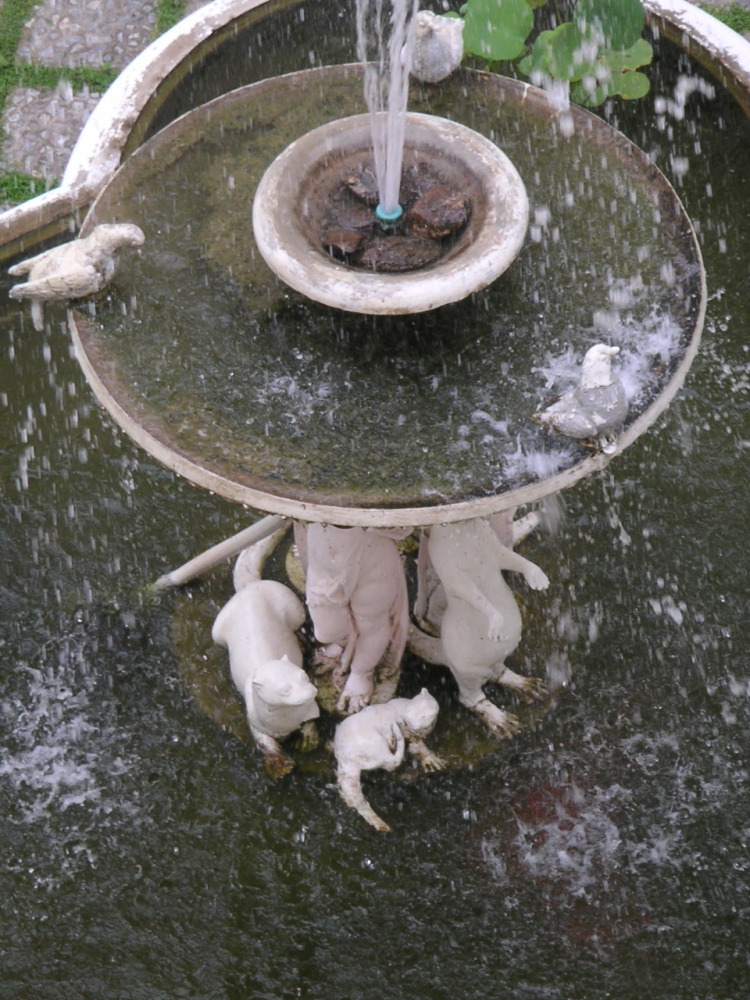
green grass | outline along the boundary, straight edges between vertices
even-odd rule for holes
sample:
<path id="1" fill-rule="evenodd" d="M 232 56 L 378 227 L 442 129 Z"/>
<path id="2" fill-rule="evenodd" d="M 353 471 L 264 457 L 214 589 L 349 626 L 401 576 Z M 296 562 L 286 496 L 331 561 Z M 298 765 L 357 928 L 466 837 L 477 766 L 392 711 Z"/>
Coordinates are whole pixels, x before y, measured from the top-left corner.
<path id="1" fill-rule="evenodd" d="M 732 4 L 722 7 L 715 7 L 702 5 L 702 9 L 713 15 L 716 18 L 740 34 L 750 32 L 750 9 L 741 6 L 736 4 Z"/>
<path id="2" fill-rule="evenodd" d="M 45 89 L 55 87 L 61 79 L 69 80 L 74 90 L 79 91 L 86 85 L 92 92 L 104 92 L 119 72 L 108 65 L 101 68 L 78 68 L 74 69 L 15 64 L 16 51 L 21 40 L 24 25 L 32 15 L 38 0 L 2 0 L 0 7 L 0 116 L 11 92 L 17 87 Z M 16 171 L 0 172 L 0 202 L 20 203 L 45 190 L 50 182 Z"/>
<path id="3" fill-rule="evenodd" d="M 100 68 L 77 68 L 73 69 L 35 66 L 24 64 L 13 66 L 0 64 L 0 116 L 12 90 L 18 87 L 40 89 L 56 87 L 61 79 L 69 80 L 75 92 L 86 86 L 94 93 L 100 93 L 107 89 L 119 72 L 108 66 Z M 0 203 L 18 204 L 29 199 L 55 185 L 50 181 L 31 176 L 18 171 L 0 171 Z M 0 32 L 2 32 L 2 20 L 0 16 Z"/>
<path id="4" fill-rule="evenodd" d="M 182 19 L 185 13 L 186 4 L 185 0 L 158 0 L 156 11 L 156 21 L 153 36 L 154 40 L 177 23 Z"/>
<path id="5" fill-rule="evenodd" d="M 7 202 L 17 204 L 29 199 L 45 191 L 49 184 L 43 179 L 33 177 L 17 171 L 0 172 L 0 203 Z"/>

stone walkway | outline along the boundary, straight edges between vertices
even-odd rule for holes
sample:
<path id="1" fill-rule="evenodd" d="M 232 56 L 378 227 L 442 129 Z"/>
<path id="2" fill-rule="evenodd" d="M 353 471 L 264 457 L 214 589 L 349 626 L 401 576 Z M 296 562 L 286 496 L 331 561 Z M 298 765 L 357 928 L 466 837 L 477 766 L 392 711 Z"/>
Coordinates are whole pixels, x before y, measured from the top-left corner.
<path id="1" fill-rule="evenodd" d="M 17 53 L 18 61 L 58 67 L 90 66 L 97 67 L 106 62 L 120 70 L 150 43 L 156 21 L 155 3 L 147 0 L 44 0 L 27 24 Z"/>
<path id="2" fill-rule="evenodd" d="M 42 0 L 25 27 L 17 55 L 18 61 L 59 68 L 80 66 L 99 67 L 106 63 L 120 70 L 152 41 L 156 19 L 156 0 Z M 62 83 L 55 89 L 47 91 L 19 88 L 12 93 L 5 107 L 1 125 L 5 138 L 0 150 L 0 170 L 17 170 L 45 180 L 49 184 L 59 180 L 78 136 L 100 95 L 86 92 L 73 93 L 69 84 Z M 207 0 L 188 0 L 187 14 L 200 7 Z M 704 0 L 703 6 L 726 6 L 731 0 Z M 750 8 L 750 0 L 733 0 L 740 5 Z"/>
<path id="3" fill-rule="evenodd" d="M 97 67 L 107 63 L 121 70 L 151 42 L 156 21 L 155 3 L 148 0 L 44 0 L 27 24 L 17 54 L 19 61 L 48 66 L 67 67 L 82 66 Z"/>
<path id="4" fill-rule="evenodd" d="M 85 91 L 74 94 L 71 87 L 63 83 L 52 91 L 42 91 L 31 88 L 17 88 L 10 94 L 3 117 L 3 128 L 6 136 L 0 159 L 0 169 L 15 170 L 52 182 L 61 177 L 80 131 L 99 100 L 101 94 Z"/>
<path id="5" fill-rule="evenodd" d="M 120 70 L 152 42 L 156 21 L 156 0 L 42 0 L 25 27 L 17 53 L 17 61 L 57 68 L 89 67 L 96 68 L 106 64 Z M 30 88 L 18 88 L 12 92 L 5 106 L 1 124 L 4 140 L 0 149 L 0 170 L 17 171 L 43 179 L 50 184 L 60 179 L 79 134 L 101 95 L 86 91 L 74 93 L 68 83 L 62 82 L 56 89 L 42 91 Z M 185 13 L 191 13 L 207 0 L 190 0 Z"/>

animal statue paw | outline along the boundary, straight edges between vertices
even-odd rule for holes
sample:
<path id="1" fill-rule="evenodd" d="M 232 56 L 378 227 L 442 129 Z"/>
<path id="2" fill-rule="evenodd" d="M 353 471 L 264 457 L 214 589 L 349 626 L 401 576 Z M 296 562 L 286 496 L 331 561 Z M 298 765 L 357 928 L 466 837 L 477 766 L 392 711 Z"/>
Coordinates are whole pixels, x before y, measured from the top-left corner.
<path id="1" fill-rule="evenodd" d="M 520 732 L 521 724 L 517 717 L 500 709 L 485 698 L 470 709 L 483 720 L 493 734 L 501 739 L 512 739 Z"/>
<path id="2" fill-rule="evenodd" d="M 320 744 L 320 737 L 314 720 L 309 720 L 300 727 L 300 739 L 299 743 L 300 749 L 303 753 L 309 753 L 315 750 Z"/>
<path id="3" fill-rule="evenodd" d="M 537 700 L 544 700 L 548 694 L 547 684 L 539 678 L 521 675 L 505 667 L 493 680 L 517 694 L 520 699 L 527 703 Z"/>
<path id="4" fill-rule="evenodd" d="M 516 689 L 521 700 L 528 704 L 537 701 L 543 701 L 549 694 L 547 684 L 539 678 L 531 677 L 529 678 L 524 678 L 523 686 Z"/>
<path id="5" fill-rule="evenodd" d="M 505 621 L 504 616 L 499 612 L 495 611 L 488 617 L 487 632 L 488 638 L 494 642 L 501 642 L 507 640 Z"/>
<path id="6" fill-rule="evenodd" d="M 277 751 L 269 752 L 264 750 L 264 763 L 265 769 L 269 777 L 275 780 L 278 780 L 284 777 L 292 771 L 295 765 L 294 760 L 279 748 Z"/>
<path id="7" fill-rule="evenodd" d="M 425 771 L 429 773 L 445 769 L 446 765 L 445 760 L 438 755 L 428 749 L 427 751 L 419 756 L 419 761 Z"/>

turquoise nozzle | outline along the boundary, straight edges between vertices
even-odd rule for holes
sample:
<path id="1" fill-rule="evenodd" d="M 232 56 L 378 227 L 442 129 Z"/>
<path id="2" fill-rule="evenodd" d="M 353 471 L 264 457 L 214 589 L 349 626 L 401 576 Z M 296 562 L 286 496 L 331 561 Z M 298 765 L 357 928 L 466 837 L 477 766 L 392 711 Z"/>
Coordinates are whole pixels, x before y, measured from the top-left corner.
<path id="1" fill-rule="evenodd" d="M 375 215 L 378 221 L 386 225 L 394 225 L 401 217 L 403 213 L 403 208 L 399 205 L 391 212 L 386 212 L 379 203 L 375 210 Z"/>

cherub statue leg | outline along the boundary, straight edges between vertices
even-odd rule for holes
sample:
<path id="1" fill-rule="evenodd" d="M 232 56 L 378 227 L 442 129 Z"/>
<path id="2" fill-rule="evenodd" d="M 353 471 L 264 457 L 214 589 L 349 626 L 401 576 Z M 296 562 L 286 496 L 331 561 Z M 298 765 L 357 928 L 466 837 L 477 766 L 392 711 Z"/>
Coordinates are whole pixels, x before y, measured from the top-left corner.
<path id="1" fill-rule="evenodd" d="M 373 827 L 380 832 L 387 833 L 391 832 L 391 828 L 376 814 L 365 797 L 361 787 L 361 771 L 353 766 L 339 766 L 337 773 L 337 785 L 342 798 L 349 807 L 354 809 Z"/>
<path id="2" fill-rule="evenodd" d="M 397 673 L 405 647 L 408 628 L 408 601 L 403 566 L 392 539 L 374 538 L 367 566 L 363 568 L 359 584 L 351 599 L 351 613 L 356 635 L 348 678 L 337 707 L 342 711 L 357 712 L 370 703 L 374 688 L 376 668 L 380 665 L 392 675 Z"/>
<path id="3" fill-rule="evenodd" d="M 334 686 L 340 690 L 348 665 L 347 652 L 351 651 L 354 642 L 353 625 L 348 607 L 334 604 L 317 603 L 308 605 L 313 622 L 315 638 L 323 645 L 315 657 L 315 672 L 321 674 L 333 671 Z"/>
<path id="4" fill-rule="evenodd" d="M 337 706 L 341 711 L 356 712 L 368 704 L 372 695 L 374 686 L 374 671 L 387 649 L 391 639 L 392 630 L 388 614 L 369 620 L 362 620 L 361 615 L 357 619 L 357 637 L 348 677 Z"/>

